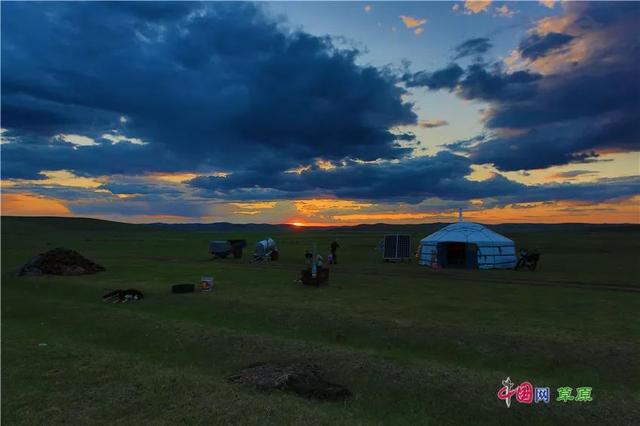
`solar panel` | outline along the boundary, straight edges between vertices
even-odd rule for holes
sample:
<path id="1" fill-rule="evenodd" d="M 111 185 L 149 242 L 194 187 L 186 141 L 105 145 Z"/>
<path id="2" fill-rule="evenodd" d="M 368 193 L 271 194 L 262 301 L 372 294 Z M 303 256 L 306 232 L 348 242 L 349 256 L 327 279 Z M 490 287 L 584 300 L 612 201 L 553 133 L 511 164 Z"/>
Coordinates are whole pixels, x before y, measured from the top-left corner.
<path id="1" fill-rule="evenodd" d="M 384 252 L 384 259 L 391 259 L 396 258 L 397 248 L 397 235 L 385 235 Z"/>
<path id="2" fill-rule="evenodd" d="M 409 235 L 398 235 L 398 248 L 397 257 L 402 258 L 411 258 L 411 239 Z"/>
<path id="3" fill-rule="evenodd" d="M 406 259 L 411 257 L 411 240 L 409 235 L 386 235 L 384 241 L 384 259 L 389 260 L 395 260 Z"/>

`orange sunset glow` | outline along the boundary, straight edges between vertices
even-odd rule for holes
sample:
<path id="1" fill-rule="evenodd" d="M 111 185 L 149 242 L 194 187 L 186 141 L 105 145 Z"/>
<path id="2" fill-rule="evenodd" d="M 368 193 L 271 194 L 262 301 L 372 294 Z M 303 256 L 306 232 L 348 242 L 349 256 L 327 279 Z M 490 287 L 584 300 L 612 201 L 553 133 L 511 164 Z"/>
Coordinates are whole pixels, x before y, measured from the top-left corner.
<path id="1" fill-rule="evenodd" d="M 589 204 L 581 202 L 535 203 L 512 204 L 507 206 L 482 209 L 480 205 L 463 211 L 465 220 L 491 224 L 508 223 L 528 223 L 640 223 L 640 195 L 609 203 Z M 347 200 L 338 200 L 334 207 L 328 201 L 304 200 L 291 202 L 285 200 L 258 204 L 226 203 L 229 207 L 236 208 L 240 207 L 249 209 L 261 207 L 272 210 L 277 215 L 290 209 L 294 209 L 306 218 L 281 221 L 296 227 L 350 225 L 362 223 L 414 223 L 451 222 L 456 220 L 458 210 L 402 212 L 383 210 L 367 212 L 357 203 Z M 63 201 L 27 193 L 2 195 L 2 214 L 18 216 L 72 216 L 72 213 Z M 151 214 L 139 218 L 136 222 L 150 222 L 165 221 L 173 223 L 189 221 L 191 217 L 175 215 Z M 262 212 L 258 210 L 240 210 L 238 214 L 258 215 Z M 202 221 L 215 221 L 217 217 L 200 217 Z M 369 208 L 379 209 L 384 206 L 368 203 Z M 275 219 L 267 223 L 282 223 Z"/>
<path id="2" fill-rule="evenodd" d="M 23 216 L 70 216 L 71 214 L 68 208 L 59 200 L 49 198 L 25 193 L 3 193 L 1 197 L 1 205 L 2 215 Z"/>

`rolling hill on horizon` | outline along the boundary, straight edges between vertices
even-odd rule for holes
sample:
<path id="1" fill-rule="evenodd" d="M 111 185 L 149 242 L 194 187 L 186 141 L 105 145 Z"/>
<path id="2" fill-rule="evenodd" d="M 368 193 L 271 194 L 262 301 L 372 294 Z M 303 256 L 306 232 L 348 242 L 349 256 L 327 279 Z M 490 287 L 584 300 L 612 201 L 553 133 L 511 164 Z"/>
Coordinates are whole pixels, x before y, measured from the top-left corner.
<path id="1" fill-rule="evenodd" d="M 409 233 L 424 232 L 433 232 L 453 222 L 441 222 L 414 224 L 392 224 L 384 223 L 349 225 L 321 226 L 306 226 L 300 227 L 289 224 L 245 223 L 218 222 L 204 223 L 167 223 L 159 222 L 143 224 L 122 222 L 91 218 L 77 217 L 42 216 L 3 216 L 2 219 L 6 225 L 13 225 L 18 223 L 49 224 L 54 220 L 60 226 L 80 225 L 88 230 L 95 230 L 107 227 L 125 227 L 171 229 L 184 231 L 207 232 L 263 232 L 267 233 L 294 232 L 302 229 L 324 231 L 339 230 L 343 232 L 405 232 Z M 525 232 L 563 230 L 570 230 L 574 231 L 639 229 L 640 225 L 634 224 L 602 224 L 580 223 L 549 224 L 531 223 L 505 223 L 503 224 L 489 224 L 485 226 L 500 232 Z"/>

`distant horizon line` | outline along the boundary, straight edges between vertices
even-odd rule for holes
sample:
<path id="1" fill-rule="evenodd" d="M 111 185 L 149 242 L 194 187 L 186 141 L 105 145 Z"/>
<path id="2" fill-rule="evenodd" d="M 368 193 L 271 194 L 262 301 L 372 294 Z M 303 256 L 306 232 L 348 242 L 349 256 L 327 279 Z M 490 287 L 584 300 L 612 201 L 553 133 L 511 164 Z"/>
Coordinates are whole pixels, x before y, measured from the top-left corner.
<path id="1" fill-rule="evenodd" d="M 209 222 L 130 222 L 118 220 L 92 217 L 78 216 L 27 215 L 12 215 L 0 214 L 0 220 L 6 217 L 19 218 L 64 219 L 91 220 L 136 225 L 206 225 L 225 224 L 242 226 L 243 225 L 253 225 L 286 226 L 294 229 L 313 228 L 343 228 L 361 226 L 385 225 L 390 226 L 409 226 L 432 225 L 454 223 L 458 222 L 457 220 L 447 221 L 408 223 L 391 223 L 385 222 L 365 223 L 343 224 L 329 224 L 325 225 L 313 224 L 292 223 L 246 222 L 241 223 L 225 221 Z M 501 222 L 499 223 L 487 223 L 491 226 L 508 225 L 618 225 L 622 226 L 627 225 L 640 226 L 640 223 L 626 222 L 564 222 L 556 223 L 534 222 Z M 472 223 L 484 223 L 482 222 L 464 221 Z"/>

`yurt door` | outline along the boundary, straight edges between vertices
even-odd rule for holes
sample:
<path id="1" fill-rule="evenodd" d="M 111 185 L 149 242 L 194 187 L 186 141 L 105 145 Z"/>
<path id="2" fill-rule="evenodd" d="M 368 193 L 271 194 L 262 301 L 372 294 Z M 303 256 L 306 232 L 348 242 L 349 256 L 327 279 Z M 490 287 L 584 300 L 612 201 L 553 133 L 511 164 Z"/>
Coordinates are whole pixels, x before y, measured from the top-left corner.
<path id="1" fill-rule="evenodd" d="M 448 253 L 447 248 L 447 244 L 445 243 L 438 243 L 437 246 L 437 260 L 438 264 L 442 267 L 447 267 L 448 263 L 447 259 Z"/>

